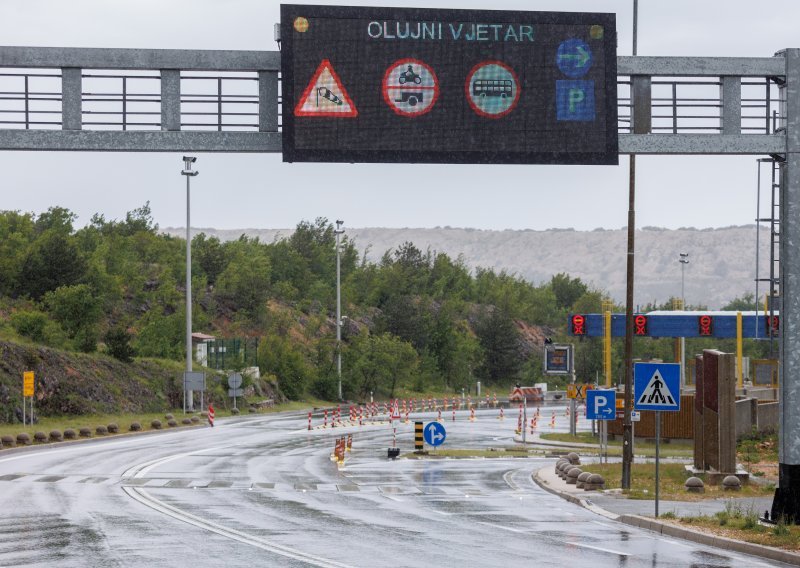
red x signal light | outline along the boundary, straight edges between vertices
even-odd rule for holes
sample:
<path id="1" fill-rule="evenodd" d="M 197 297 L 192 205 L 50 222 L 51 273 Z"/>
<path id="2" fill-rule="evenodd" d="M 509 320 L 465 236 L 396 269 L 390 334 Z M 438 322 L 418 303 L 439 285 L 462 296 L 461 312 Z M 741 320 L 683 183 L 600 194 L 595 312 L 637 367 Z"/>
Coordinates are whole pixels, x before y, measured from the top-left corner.
<path id="1" fill-rule="evenodd" d="M 637 336 L 648 336 L 648 320 L 647 316 L 639 314 L 634 317 L 634 334 Z"/>
<path id="2" fill-rule="evenodd" d="M 708 315 L 703 315 L 698 317 L 698 334 L 701 336 L 713 336 L 713 320 L 712 316 Z"/>
<path id="3" fill-rule="evenodd" d="M 572 334 L 578 336 L 586 335 L 586 317 L 580 314 L 576 314 L 572 316 L 571 322 Z"/>

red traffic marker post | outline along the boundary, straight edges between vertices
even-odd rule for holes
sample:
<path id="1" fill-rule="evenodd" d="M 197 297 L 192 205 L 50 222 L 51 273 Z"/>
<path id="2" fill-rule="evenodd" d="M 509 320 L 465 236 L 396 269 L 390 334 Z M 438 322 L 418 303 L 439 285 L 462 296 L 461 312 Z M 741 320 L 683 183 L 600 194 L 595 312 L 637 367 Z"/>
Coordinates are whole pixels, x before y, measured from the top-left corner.
<path id="1" fill-rule="evenodd" d="M 214 428 L 214 424 L 215 412 L 213 406 L 214 405 L 209 404 L 208 409 L 208 421 L 210 426 Z"/>

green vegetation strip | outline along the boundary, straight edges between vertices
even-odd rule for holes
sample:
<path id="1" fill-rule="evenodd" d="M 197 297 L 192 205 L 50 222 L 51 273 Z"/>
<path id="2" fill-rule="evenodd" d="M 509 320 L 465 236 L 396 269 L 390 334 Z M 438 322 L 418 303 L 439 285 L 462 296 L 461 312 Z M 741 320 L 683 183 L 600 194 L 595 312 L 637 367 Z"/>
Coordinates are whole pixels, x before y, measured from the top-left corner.
<path id="1" fill-rule="evenodd" d="M 672 440 L 667 443 L 662 441 L 660 451 L 662 457 L 691 457 L 693 453 L 693 442 L 686 440 Z M 570 443 L 599 444 L 599 438 L 589 432 L 581 432 L 574 436 L 566 433 L 544 433 L 539 436 L 544 440 Z M 649 457 L 655 456 L 655 442 L 650 440 L 635 440 L 634 454 Z M 622 440 L 608 440 L 608 456 L 621 456 Z M 583 449 L 584 452 L 592 450 L 590 449 Z"/>
<path id="2" fill-rule="evenodd" d="M 463 449 L 430 450 L 424 453 L 420 454 L 410 452 L 402 455 L 403 457 L 413 459 L 440 458 L 509 458 L 534 456 L 539 457 L 545 452 L 536 449 L 509 447 L 507 448 Z"/>
<path id="3" fill-rule="evenodd" d="M 676 518 L 674 514 L 668 513 L 660 517 L 679 526 L 690 528 L 698 528 L 718 535 L 737 540 L 794 551 L 800 550 L 800 526 L 786 524 L 781 522 L 773 526 L 766 526 L 758 522 L 760 512 L 751 507 L 744 507 L 732 502 L 727 502 L 725 510 L 710 516 L 701 516 Z"/>
<path id="4" fill-rule="evenodd" d="M 733 492 L 725 491 L 718 485 L 712 485 L 705 480 L 705 492 L 701 494 L 687 492 L 684 484 L 690 475 L 683 464 L 669 463 L 661 463 L 660 468 L 660 499 L 664 500 L 687 501 L 698 501 L 708 499 L 738 497 L 760 497 L 772 495 L 774 491 L 774 484 L 758 485 L 751 483 L 745 483 L 740 491 Z M 646 464 L 636 463 L 632 466 L 631 477 L 631 489 L 626 493 L 630 499 L 654 499 L 655 493 L 655 464 L 650 463 Z M 587 464 L 580 466 L 583 470 L 603 475 L 606 489 L 615 489 L 621 487 L 621 463 L 613 464 Z M 704 475 L 698 475 L 702 480 Z"/>

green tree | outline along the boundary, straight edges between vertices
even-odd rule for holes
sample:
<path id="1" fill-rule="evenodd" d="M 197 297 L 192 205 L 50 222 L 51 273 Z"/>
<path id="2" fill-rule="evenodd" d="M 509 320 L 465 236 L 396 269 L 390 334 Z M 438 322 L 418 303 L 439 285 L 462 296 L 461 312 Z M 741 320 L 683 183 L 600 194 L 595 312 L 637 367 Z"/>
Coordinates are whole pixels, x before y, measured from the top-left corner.
<path id="1" fill-rule="evenodd" d="M 484 356 L 484 360 L 477 370 L 477 374 L 488 383 L 508 382 L 516 379 L 521 371 L 523 361 L 520 350 L 518 329 L 512 318 L 503 309 L 496 308 L 487 310 L 476 326 L 476 331 Z"/>
<path id="2" fill-rule="evenodd" d="M 88 285 L 84 284 L 80 284 L 72 286 L 62 286 L 53 291 L 46 294 L 43 301 L 49 312 L 71 338 L 76 341 L 76 345 L 79 350 L 88 352 L 96 350 L 97 332 L 97 325 L 102 315 L 100 302 Z"/>
<path id="3" fill-rule="evenodd" d="M 120 326 L 111 329 L 105 334 L 104 339 L 108 353 L 113 357 L 123 362 L 128 363 L 132 362 L 135 352 L 130 343 L 132 339 L 132 335 L 128 330 Z"/>
<path id="4" fill-rule="evenodd" d="M 570 309 L 578 299 L 588 291 L 588 287 L 578 278 L 570 278 L 569 274 L 560 273 L 553 276 L 551 279 L 550 285 L 553 291 L 558 307 L 565 309 Z"/>
<path id="5" fill-rule="evenodd" d="M 69 286 L 78 283 L 86 272 L 86 263 L 72 238 L 54 230 L 47 230 L 34 242 L 27 255 L 24 262 L 17 288 L 18 294 L 29 295 L 34 299 L 38 300 L 48 292 L 63 286 Z"/>
<path id="6" fill-rule="evenodd" d="M 347 395 L 363 399 L 371 392 L 392 398 L 398 386 L 403 385 L 409 386 L 419 366 L 419 356 L 410 344 L 390 334 L 371 335 L 363 331 L 351 344 L 345 352 L 349 379 L 343 386 Z"/>
<path id="7" fill-rule="evenodd" d="M 242 238 L 229 246 L 230 261 L 217 280 L 216 295 L 225 305 L 236 310 L 243 310 L 252 316 L 263 313 L 269 293 L 270 271 L 270 264 L 263 245 L 256 240 Z"/>

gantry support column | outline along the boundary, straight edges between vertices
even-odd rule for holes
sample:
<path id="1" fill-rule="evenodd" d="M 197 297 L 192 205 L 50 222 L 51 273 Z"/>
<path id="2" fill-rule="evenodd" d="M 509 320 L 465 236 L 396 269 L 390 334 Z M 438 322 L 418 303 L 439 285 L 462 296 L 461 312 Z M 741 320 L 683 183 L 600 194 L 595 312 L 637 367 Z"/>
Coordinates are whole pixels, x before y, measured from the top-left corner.
<path id="1" fill-rule="evenodd" d="M 781 113 L 786 119 L 786 161 L 781 169 L 780 226 L 780 319 L 779 452 L 779 486 L 776 490 L 771 513 L 773 519 L 785 518 L 789 522 L 797 523 L 800 519 L 800 49 L 787 49 L 783 54 L 786 60 L 786 82 L 781 91 L 785 107 Z"/>

